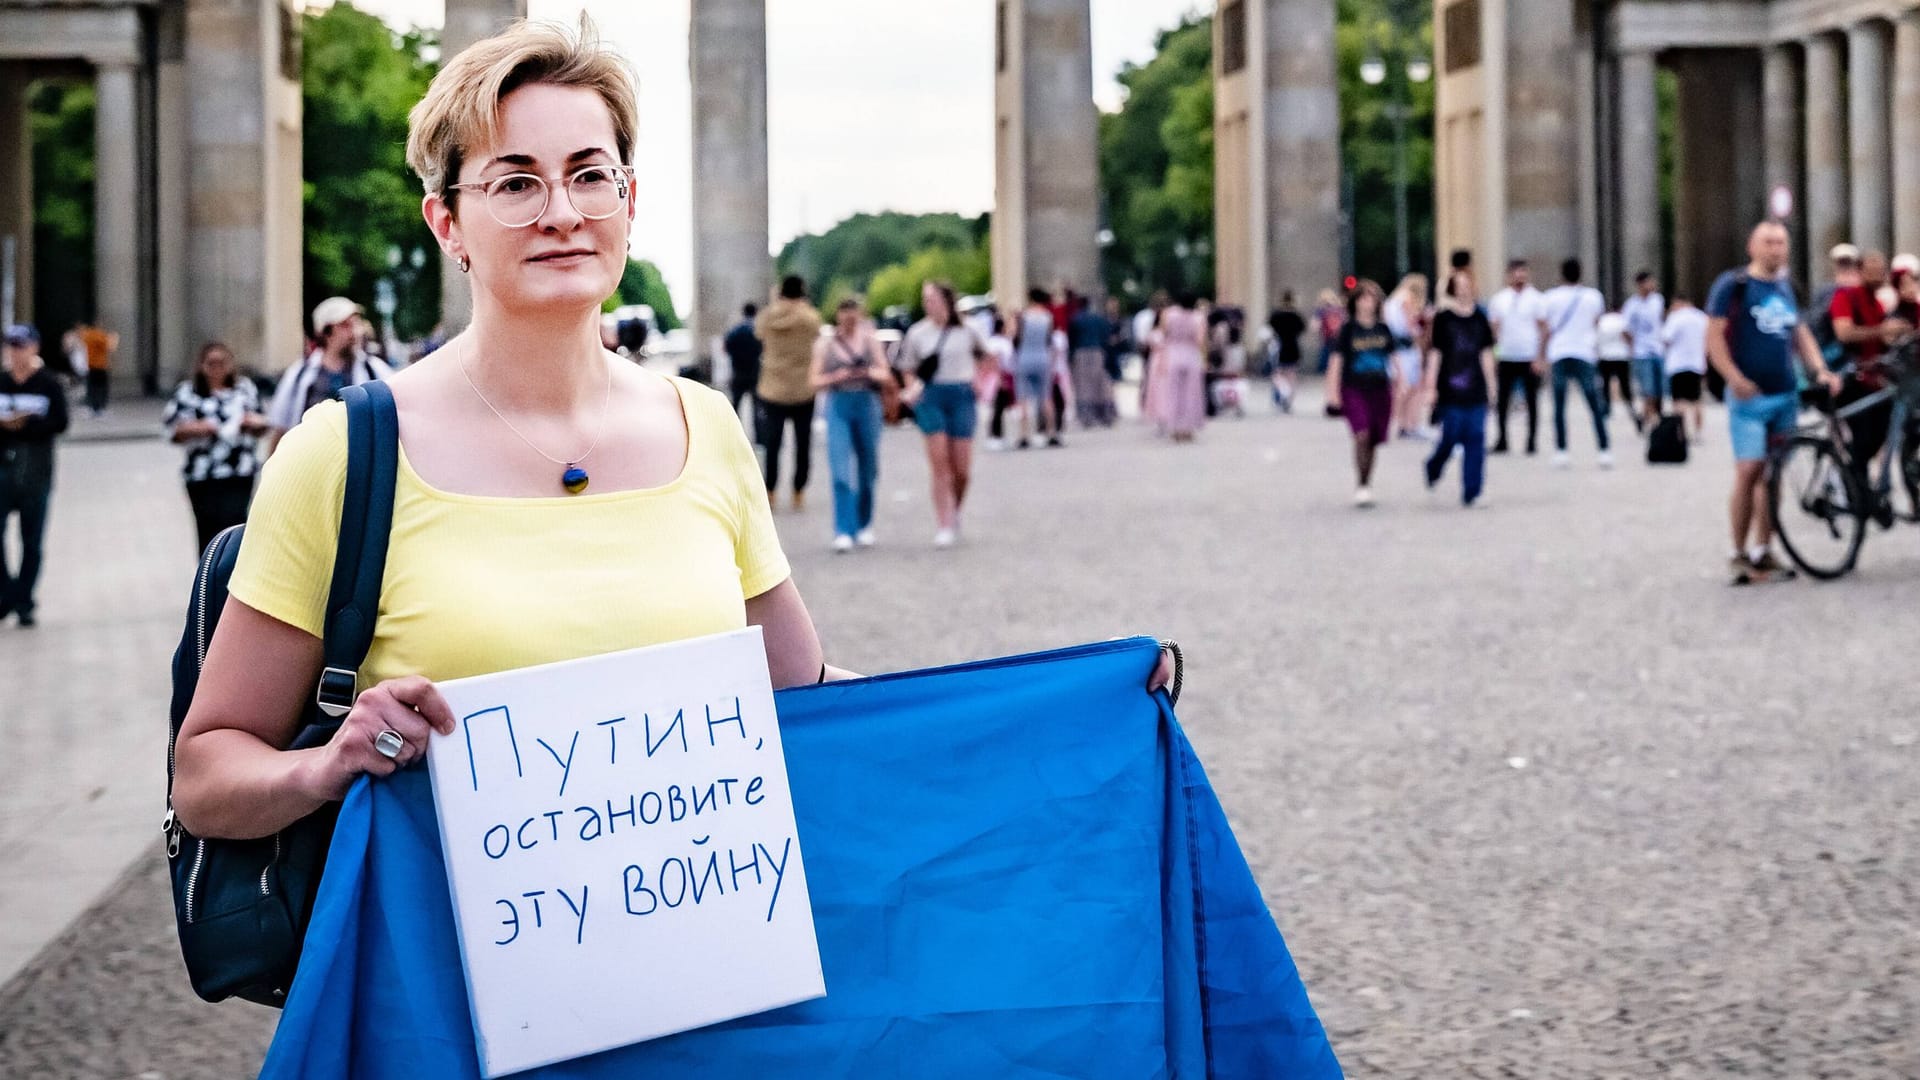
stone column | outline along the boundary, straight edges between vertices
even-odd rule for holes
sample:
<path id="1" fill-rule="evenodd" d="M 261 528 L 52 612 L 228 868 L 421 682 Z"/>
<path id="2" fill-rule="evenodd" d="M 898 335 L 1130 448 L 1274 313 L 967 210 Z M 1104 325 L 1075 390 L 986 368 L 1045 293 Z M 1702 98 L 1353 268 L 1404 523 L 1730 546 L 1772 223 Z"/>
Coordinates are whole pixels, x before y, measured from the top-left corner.
<path id="1" fill-rule="evenodd" d="M 1848 29 L 1848 128 L 1849 136 L 1851 239 L 1863 249 L 1886 250 L 1891 242 L 1891 138 L 1888 71 L 1888 36 L 1886 23 L 1871 19 Z"/>
<path id="2" fill-rule="evenodd" d="M 526 0 L 446 0 L 440 47 L 443 64 L 472 44 L 496 33 L 516 18 L 523 18 L 527 15 Z M 444 256 L 440 259 L 442 290 L 442 318 L 448 334 L 457 333 L 469 323 L 472 312 L 471 291 L 466 275 L 460 272 L 453 259 Z"/>
<path id="3" fill-rule="evenodd" d="M 1641 270 L 1660 272 L 1660 161 L 1656 88 L 1657 60 L 1652 52 L 1634 52 L 1621 55 L 1617 61 L 1618 91 L 1616 97 L 1618 132 L 1617 164 L 1619 181 L 1621 279 L 1628 282 Z"/>
<path id="4" fill-rule="evenodd" d="M 1794 239 L 1794 254 L 1790 266 L 1798 280 L 1804 280 L 1808 244 L 1802 226 L 1805 220 L 1805 200 L 1801 77 L 1792 45 L 1782 44 L 1769 47 L 1763 55 L 1763 106 L 1765 133 L 1764 183 L 1769 192 L 1777 185 L 1786 185 L 1795 197 L 1795 211 L 1785 223 Z"/>
<path id="5" fill-rule="evenodd" d="M 1833 35 L 1816 35 L 1805 43 L 1805 84 L 1804 107 L 1806 162 L 1805 209 L 1808 257 L 1814 285 L 1828 281 L 1826 250 L 1848 239 L 1848 159 L 1844 127 L 1836 121 L 1843 115 L 1844 89 L 1838 40 Z"/>
<path id="6" fill-rule="evenodd" d="M 1507 48 L 1503 56 L 1490 57 L 1488 62 L 1505 63 L 1506 148 L 1504 161 L 1490 164 L 1507 174 L 1507 257 L 1529 259 L 1543 284 L 1556 278 L 1561 261 L 1579 251 L 1582 233 L 1579 218 L 1581 178 L 1575 164 L 1581 159 L 1578 143 L 1577 91 L 1570 73 L 1575 69 L 1573 5 L 1509 4 L 1506 13 Z"/>
<path id="7" fill-rule="evenodd" d="M 1281 292 L 1291 289 L 1302 306 L 1310 305 L 1319 290 L 1338 283 L 1340 276 L 1340 202 L 1341 168 L 1335 10 L 1333 0 L 1264 0 L 1265 102 L 1264 110 L 1267 220 L 1266 269 L 1268 306 L 1276 303 Z M 1248 315 L 1259 320 L 1266 312 L 1255 310 Z"/>
<path id="8" fill-rule="evenodd" d="M 1920 253 L 1920 11 L 1908 11 L 1895 22 L 1894 47 L 1894 106 L 1892 114 L 1893 216 L 1894 245 L 1898 252 Z"/>
<path id="9" fill-rule="evenodd" d="M 33 321 L 33 167 L 27 95 L 28 73 L 24 67 L 0 64 L 0 240 L 12 239 L 14 255 L 14 291 L 12 312 L 0 311 L 0 320 Z M 43 332 L 54 333 L 54 328 L 42 328 Z"/>
<path id="10" fill-rule="evenodd" d="M 119 336 L 121 346 L 114 361 L 115 383 L 122 383 L 142 369 L 148 358 L 138 355 L 139 346 L 148 339 L 140 322 L 141 309 L 139 292 L 140 180 L 137 152 L 142 136 L 138 124 L 136 69 L 132 64 L 109 63 L 96 68 L 94 195 L 95 273 L 95 302 L 91 317 L 96 324 Z"/>
<path id="11" fill-rule="evenodd" d="M 693 266 L 695 281 L 692 322 L 696 364 L 711 361 L 719 338 L 744 302 L 766 303 L 771 272 L 767 135 L 766 0 L 697 0 L 692 10 L 690 58 L 693 93 Z M 809 282 L 817 300 L 827 282 Z"/>
<path id="12" fill-rule="evenodd" d="M 1100 222 L 1097 155 L 1098 121 L 1092 95 L 1090 0 L 1004 0 L 997 14 L 1001 28 L 1003 70 L 997 80 L 997 113 L 1003 128 L 998 147 L 998 200 L 993 222 L 995 251 L 994 290 L 1001 303 L 1017 307 L 1028 287 L 1068 287 L 1091 294 L 1103 291 L 1096 238 Z M 1018 187 L 1007 213 L 1001 211 L 1010 187 Z"/>

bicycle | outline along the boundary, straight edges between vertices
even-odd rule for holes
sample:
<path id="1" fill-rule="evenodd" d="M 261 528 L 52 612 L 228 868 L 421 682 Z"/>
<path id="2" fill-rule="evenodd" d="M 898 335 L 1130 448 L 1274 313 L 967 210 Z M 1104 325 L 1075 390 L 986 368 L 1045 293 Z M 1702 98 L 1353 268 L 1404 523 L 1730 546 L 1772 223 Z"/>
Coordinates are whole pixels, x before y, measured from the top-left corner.
<path id="1" fill-rule="evenodd" d="M 1914 430 L 1916 412 L 1920 412 L 1920 336 L 1911 335 L 1896 344 L 1875 369 L 1887 376 L 1887 385 L 1864 398 L 1837 409 L 1825 394 L 1817 400 L 1822 418 L 1803 426 L 1770 452 L 1768 476 L 1769 511 L 1787 554 L 1800 569 L 1816 579 L 1834 580 L 1854 570 L 1870 521 L 1889 529 L 1898 521 L 1920 522 L 1920 433 Z M 1848 420 L 1890 401 L 1892 405 L 1885 444 L 1871 461 L 1855 462 Z M 1908 500 L 1906 512 L 1897 511 L 1892 494 L 1897 476 Z"/>

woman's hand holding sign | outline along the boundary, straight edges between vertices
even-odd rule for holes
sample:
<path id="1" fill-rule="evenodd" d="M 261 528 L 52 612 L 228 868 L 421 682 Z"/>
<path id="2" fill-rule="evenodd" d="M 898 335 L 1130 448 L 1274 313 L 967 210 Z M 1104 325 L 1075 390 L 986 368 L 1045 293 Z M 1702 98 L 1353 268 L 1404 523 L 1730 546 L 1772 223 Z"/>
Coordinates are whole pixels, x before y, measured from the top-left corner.
<path id="1" fill-rule="evenodd" d="M 451 734 L 456 728 L 456 717 L 432 681 L 419 675 L 387 680 L 358 695 L 351 710 L 316 762 L 314 796 L 329 800 L 339 800 L 361 773 L 383 778 L 423 757 L 431 733 Z"/>

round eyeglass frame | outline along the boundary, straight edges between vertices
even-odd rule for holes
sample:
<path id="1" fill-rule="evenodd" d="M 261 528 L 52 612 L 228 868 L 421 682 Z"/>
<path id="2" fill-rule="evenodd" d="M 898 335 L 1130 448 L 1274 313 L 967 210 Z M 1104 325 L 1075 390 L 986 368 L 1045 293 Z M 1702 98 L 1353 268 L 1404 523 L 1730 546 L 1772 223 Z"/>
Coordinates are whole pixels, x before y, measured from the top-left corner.
<path id="1" fill-rule="evenodd" d="M 548 178 L 529 172 L 516 172 L 480 181 L 450 184 L 445 187 L 447 191 L 479 190 L 490 216 L 503 227 L 514 228 L 528 227 L 537 223 L 550 207 L 555 181 L 563 181 L 569 205 L 584 219 L 592 221 L 605 220 L 615 216 L 630 202 L 636 171 L 631 165 L 595 163 L 582 166 L 560 177 Z M 496 185 L 515 178 L 532 179 L 541 185 L 543 196 L 538 210 L 524 222 L 509 222 L 495 210 L 491 189 Z M 606 214 L 592 215 L 581 209 L 573 199 L 572 183 L 582 174 L 591 171 L 613 171 L 619 191 L 619 205 Z"/>

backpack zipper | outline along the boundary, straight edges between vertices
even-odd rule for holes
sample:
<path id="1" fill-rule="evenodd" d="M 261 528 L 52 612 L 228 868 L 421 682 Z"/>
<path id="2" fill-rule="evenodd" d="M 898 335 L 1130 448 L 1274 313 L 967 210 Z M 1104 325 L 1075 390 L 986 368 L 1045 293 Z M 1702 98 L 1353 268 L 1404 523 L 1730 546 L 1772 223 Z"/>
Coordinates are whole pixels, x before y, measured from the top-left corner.
<path id="1" fill-rule="evenodd" d="M 193 862 L 187 878 L 185 890 L 185 923 L 193 924 L 195 915 L 194 910 L 198 879 L 204 862 L 206 846 L 205 841 L 195 838 L 196 849 Z"/>
<path id="2" fill-rule="evenodd" d="M 260 895 L 264 898 L 270 896 L 270 892 L 268 878 L 273 866 L 277 864 L 281 856 L 282 839 L 280 833 L 275 833 L 274 838 L 274 853 L 273 858 L 261 871 L 259 882 Z"/>

